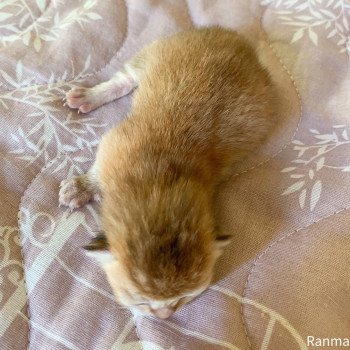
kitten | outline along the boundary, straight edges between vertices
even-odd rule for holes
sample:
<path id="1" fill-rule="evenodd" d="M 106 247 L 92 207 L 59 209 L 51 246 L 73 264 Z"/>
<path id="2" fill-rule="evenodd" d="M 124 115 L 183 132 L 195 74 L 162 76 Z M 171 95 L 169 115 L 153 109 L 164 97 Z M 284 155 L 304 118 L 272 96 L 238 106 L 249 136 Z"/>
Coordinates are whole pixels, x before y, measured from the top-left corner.
<path id="1" fill-rule="evenodd" d="M 119 303 L 161 318 L 167 318 L 176 310 L 203 292 L 210 284 L 214 265 L 223 248 L 230 240 L 230 236 L 219 233 L 213 215 L 213 197 L 219 184 L 232 170 L 232 164 L 239 160 L 263 141 L 274 123 L 276 99 L 275 90 L 267 72 L 260 64 L 252 47 L 235 32 L 215 27 L 187 31 L 149 45 L 139 53 L 108 81 L 91 88 L 75 87 L 65 95 L 68 106 L 86 113 L 108 102 L 121 97 L 138 87 L 134 95 L 132 109 L 126 119 L 102 137 L 92 169 L 86 174 L 62 182 L 58 202 L 73 210 L 92 200 L 101 199 L 101 224 L 105 234 L 98 236 L 86 249 L 101 263 Z"/>

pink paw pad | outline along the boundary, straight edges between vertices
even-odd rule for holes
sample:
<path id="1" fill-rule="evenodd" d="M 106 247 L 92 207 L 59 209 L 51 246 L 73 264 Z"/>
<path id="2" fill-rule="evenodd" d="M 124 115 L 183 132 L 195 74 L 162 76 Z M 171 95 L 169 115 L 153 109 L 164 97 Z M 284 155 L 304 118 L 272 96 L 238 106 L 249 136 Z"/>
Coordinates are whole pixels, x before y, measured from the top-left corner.
<path id="1" fill-rule="evenodd" d="M 72 210 L 79 208 L 83 206 L 87 203 L 94 200 L 99 195 L 91 189 L 84 180 L 84 177 L 78 176 L 70 179 L 64 180 L 60 183 L 59 200 L 59 205 L 68 207 Z"/>
<path id="2" fill-rule="evenodd" d="M 83 113 L 87 113 L 96 108 L 92 102 L 93 102 L 93 95 L 90 88 L 80 87 L 74 87 L 68 92 L 67 92 L 65 97 L 66 101 L 65 105 L 67 105 L 71 108 L 76 109 Z"/>

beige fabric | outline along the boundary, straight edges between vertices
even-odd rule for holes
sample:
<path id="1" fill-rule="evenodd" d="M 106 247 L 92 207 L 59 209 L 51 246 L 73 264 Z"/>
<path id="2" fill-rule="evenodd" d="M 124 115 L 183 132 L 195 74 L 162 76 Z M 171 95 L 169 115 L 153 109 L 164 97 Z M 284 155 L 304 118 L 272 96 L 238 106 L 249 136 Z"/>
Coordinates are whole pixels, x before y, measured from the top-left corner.
<path id="1" fill-rule="evenodd" d="M 0 349 L 98 349 L 273 349 L 307 349 L 308 335 L 317 338 L 350 338 L 350 228 L 349 205 L 350 159 L 349 118 L 350 106 L 349 37 L 350 5 L 348 0 L 244 0 L 132 1 L 2 0 L 0 4 L 0 170 Z M 135 317 L 114 302 L 111 290 L 100 268 L 85 255 L 80 247 L 87 243 L 98 227 L 98 207 L 94 204 L 72 213 L 58 207 L 58 185 L 63 178 L 87 170 L 92 163 L 99 138 L 110 126 L 120 121 L 127 114 L 131 97 L 122 98 L 87 115 L 80 115 L 62 106 L 62 97 L 73 85 L 93 85 L 109 77 L 145 43 L 194 26 L 217 24 L 240 31 L 255 45 L 263 62 L 280 88 L 281 102 L 280 118 L 275 132 L 259 152 L 237 166 L 235 176 L 224 184 L 217 200 L 217 216 L 223 231 L 234 234 L 234 240 L 218 263 L 215 280 L 211 288 L 168 320 L 162 321 L 144 317 Z"/>

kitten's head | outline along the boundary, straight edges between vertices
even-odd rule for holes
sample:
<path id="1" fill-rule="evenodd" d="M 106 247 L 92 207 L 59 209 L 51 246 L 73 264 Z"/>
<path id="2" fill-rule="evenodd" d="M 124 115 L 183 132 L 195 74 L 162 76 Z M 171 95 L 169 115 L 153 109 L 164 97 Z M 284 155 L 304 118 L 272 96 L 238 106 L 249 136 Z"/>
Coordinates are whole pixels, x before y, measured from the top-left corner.
<path id="1" fill-rule="evenodd" d="M 113 254 L 105 236 L 100 235 L 86 247 L 88 254 L 96 259 L 103 267 L 117 300 L 120 304 L 145 314 L 151 315 L 161 318 L 168 318 L 177 310 L 207 289 L 212 278 L 214 264 L 221 251 L 221 245 L 228 242 L 225 238 L 210 242 L 202 242 L 187 240 L 180 242 L 181 238 L 176 241 L 165 243 L 152 243 L 157 245 L 156 249 L 148 246 L 143 248 L 139 255 L 134 255 L 136 251 L 131 251 L 127 254 Z"/>
<path id="2" fill-rule="evenodd" d="M 118 206 L 115 201 L 102 203 L 102 223 L 106 234 L 98 237 L 86 248 L 101 264 L 106 273 L 114 293 L 119 303 L 133 309 L 165 319 L 182 306 L 190 301 L 203 292 L 209 285 L 212 278 L 214 266 L 223 246 L 229 242 L 229 237 L 218 237 L 208 200 L 204 198 L 197 198 L 200 194 L 199 189 L 186 186 L 185 195 L 181 195 L 183 188 L 171 189 L 169 193 L 165 190 L 160 191 L 159 196 L 153 193 L 147 195 L 147 200 L 124 202 L 124 206 Z"/>

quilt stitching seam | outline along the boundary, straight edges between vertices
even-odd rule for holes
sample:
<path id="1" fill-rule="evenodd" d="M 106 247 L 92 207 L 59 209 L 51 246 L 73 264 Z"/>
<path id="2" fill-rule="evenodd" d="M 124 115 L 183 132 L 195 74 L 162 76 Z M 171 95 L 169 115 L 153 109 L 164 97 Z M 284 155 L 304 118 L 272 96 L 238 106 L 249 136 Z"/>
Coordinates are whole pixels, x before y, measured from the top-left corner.
<path id="1" fill-rule="evenodd" d="M 297 125 L 291 138 L 288 142 L 281 147 L 279 151 L 274 154 L 261 162 L 239 173 L 233 175 L 233 177 L 239 176 L 243 174 L 253 170 L 267 163 L 276 157 L 288 147 L 294 139 L 296 134 L 299 129 L 303 114 L 303 109 L 301 96 L 295 80 L 292 74 L 283 62 L 269 40 L 268 35 L 264 28 L 263 21 L 264 14 L 262 14 L 260 18 L 260 28 L 264 36 L 266 42 L 273 53 L 280 63 L 285 72 L 287 73 L 295 89 L 298 98 L 299 104 L 299 119 Z M 241 317 L 242 321 L 247 342 L 247 349 L 251 349 L 252 345 L 249 336 L 247 326 L 245 321 L 244 312 L 244 307 L 242 302 L 240 309 Z M 245 296 L 246 290 L 248 282 L 246 284 L 243 293 L 243 299 Z M 248 276 L 248 280 L 252 270 L 255 267 L 253 266 Z M 256 263 L 260 256 L 255 260 Z"/>
<path id="2" fill-rule="evenodd" d="M 260 253 L 253 263 L 247 278 L 242 296 L 243 300 L 246 298 L 249 287 L 250 280 L 253 273 L 259 260 L 273 248 L 274 246 L 288 238 L 300 232 L 313 226 L 314 225 L 319 223 L 345 211 L 350 209 L 350 207 L 344 207 L 332 213 L 313 222 L 308 225 L 298 228 L 287 234 L 274 241 L 265 248 L 262 253 Z M 248 338 L 248 331 L 245 320 L 243 311 L 243 303 L 241 306 L 242 318 L 244 325 L 246 335 Z M 249 348 L 251 348 L 251 341 L 247 338 L 249 342 Z"/>
<path id="3" fill-rule="evenodd" d="M 301 96 L 295 80 L 292 74 L 283 62 L 269 40 L 267 33 L 264 28 L 262 22 L 263 18 L 261 16 L 260 20 L 260 24 L 262 32 L 265 38 L 265 40 L 271 50 L 280 63 L 282 67 L 289 77 L 295 89 L 298 98 L 299 106 L 299 117 L 297 125 L 292 136 L 290 140 L 286 143 L 274 154 L 266 159 L 255 165 L 247 169 L 233 175 L 233 177 L 239 176 L 263 165 L 275 158 L 290 145 L 299 129 L 303 114 L 303 109 Z"/>

